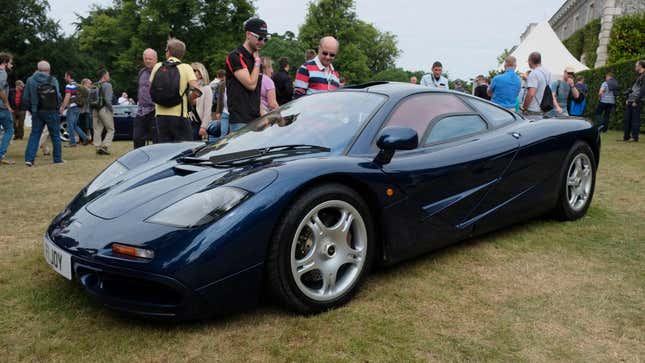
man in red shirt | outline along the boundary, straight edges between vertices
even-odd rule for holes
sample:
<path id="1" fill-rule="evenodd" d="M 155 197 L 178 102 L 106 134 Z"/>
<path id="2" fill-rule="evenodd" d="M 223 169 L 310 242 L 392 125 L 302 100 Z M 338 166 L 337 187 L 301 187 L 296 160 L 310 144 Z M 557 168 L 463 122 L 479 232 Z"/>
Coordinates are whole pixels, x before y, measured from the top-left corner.
<path id="1" fill-rule="evenodd" d="M 298 70 L 294 87 L 294 99 L 305 95 L 332 90 L 340 87 L 340 78 L 339 74 L 334 68 L 332 63 L 336 56 L 339 50 L 339 43 L 334 37 L 328 36 L 321 39 L 318 50 L 318 55 L 313 59 L 303 64 Z"/>
<path id="2" fill-rule="evenodd" d="M 26 111 L 22 107 L 21 99 L 24 87 L 24 82 L 18 79 L 15 83 L 15 89 L 10 98 L 10 103 L 12 103 L 12 107 L 14 110 L 14 140 L 23 139 L 24 137 L 24 125 L 25 115 Z"/>

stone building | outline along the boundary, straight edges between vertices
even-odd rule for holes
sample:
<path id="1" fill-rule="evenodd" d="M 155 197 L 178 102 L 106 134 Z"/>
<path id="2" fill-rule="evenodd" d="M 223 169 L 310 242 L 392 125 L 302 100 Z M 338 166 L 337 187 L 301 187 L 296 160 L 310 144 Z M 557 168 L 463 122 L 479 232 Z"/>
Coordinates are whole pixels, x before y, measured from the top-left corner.
<path id="1" fill-rule="evenodd" d="M 593 20 L 601 18 L 601 29 L 599 35 L 599 42 L 595 67 L 600 67 L 605 65 L 607 60 L 607 45 L 608 45 L 614 18 L 619 16 L 637 13 L 645 11 L 645 0 L 566 0 L 556 13 L 549 20 L 550 25 L 558 36 L 560 40 L 564 40 Z"/>

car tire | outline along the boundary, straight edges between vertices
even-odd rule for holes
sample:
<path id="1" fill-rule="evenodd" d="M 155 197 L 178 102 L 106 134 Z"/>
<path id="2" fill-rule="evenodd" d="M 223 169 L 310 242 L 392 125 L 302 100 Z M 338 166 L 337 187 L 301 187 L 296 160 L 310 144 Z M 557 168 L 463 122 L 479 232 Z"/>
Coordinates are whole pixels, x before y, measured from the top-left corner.
<path id="1" fill-rule="evenodd" d="M 585 215 L 591 203 L 595 187 L 596 167 L 596 163 L 594 155 L 588 144 L 584 142 L 577 142 L 572 148 L 566 158 L 563 166 L 562 175 L 559 187 L 560 191 L 558 201 L 555 210 L 555 217 L 564 221 L 570 221 L 578 219 Z"/>
<path id="2" fill-rule="evenodd" d="M 359 289 L 370 269 L 375 249 L 373 222 L 366 203 L 353 189 L 340 184 L 326 184 L 305 191 L 290 205 L 278 224 L 272 239 L 267 262 L 268 287 L 271 295 L 288 308 L 300 313 L 309 314 L 328 310 L 342 305 L 349 301 Z"/>
<path id="3" fill-rule="evenodd" d="M 68 126 L 67 121 L 61 121 L 60 124 L 60 138 L 62 142 L 66 142 L 69 141 L 69 137 Z"/>

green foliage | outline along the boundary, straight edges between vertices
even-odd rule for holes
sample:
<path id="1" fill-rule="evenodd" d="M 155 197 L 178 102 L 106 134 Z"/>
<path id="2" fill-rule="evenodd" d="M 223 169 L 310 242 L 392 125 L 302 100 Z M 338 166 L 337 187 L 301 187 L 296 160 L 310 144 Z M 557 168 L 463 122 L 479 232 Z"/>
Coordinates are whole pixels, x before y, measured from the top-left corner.
<path id="1" fill-rule="evenodd" d="M 506 48 L 505 48 L 501 54 L 496 58 L 498 63 L 498 65 L 503 65 L 506 59 L 511 53 L 512 51 Z"/>
<path id="2" fill-rule="evenodd" d="M 396 36 L 388 32 L 381 32 L 371 24 L 358 19 L 354 9 L 355 7 L 354 0 L 322 0 L 310 3 L 305 22 L 301 27 L 299 38 L 307 48 L 317 48 L 321 37 L 329 35 L 333 36 L 340 41 L 340 52 L 333 64 L 346 79 L 348 83 L 358 83 L 367 81 L 380 72 L 394 67 L 394 63 L 400 52 L 397 46 Z"/>
<path id="3" fill-rule="evenodd" d="M 60 28 L 56 22 L 46 16 L 49 10 L 49 3 L 45 0 L 14 0 L 8 3 L 4 2 L 0 6 L 0 21 L 2 28 L 0 35 L 0 50 L 9 52 L 13 54 L 15 67 L 14 72 L 10 73 L 10 77 L 23 80 L 34 71 L 38 61 L 49 56 L 45 48 L 49 43 L 54 42 L 60 38 Z"/>
<path id="4" fill-rule="evenodd" d="M 595 114 L 599 99 L 598 92 L 607 72 L 614 72 L 614 78 L 618 81 L 620 88 L 620 93 L 616 101 L 616 107 L 610 118 L 610 128 L 615 129 L 622 129 L 623 125 L 623 118 L 625 107 L 625 98 L 621 93 L 630 88 L 637 77 L 634 68 L 635 64 L 638 58 L 628 60 L 603 67 L 584 71 L 577 73 L 585 78 L 585 82 L 590 90 L 587 99 L 587 104 L 585 112 L 585 116 L 597 121 Z M 642 120 L 645 121 L 645 112 L 641 116 Z"/>
<path id="5" fill-rule="evenodd" d="M 564 45 L 575 58 L 581 60 L 584 54 L 584 63 L 589 67 L 593 68 L 597 57 L 596 53 L 599 42 L 598 38 L 600 31 L 601 24 L 600 23 L 600 18 L 592 21 L 571 35 L 570 37 L 563 41 Z"/>
<path id="6" fill-rule="evenodd" d="M 611 33 L 610 40 L 608 47 L 608 63 L 611 64 L 638 57 L 645 56 L 645 12 L 641 13 L 617 18 L 614 22 Z"/>
<path id="7" fill-rule="evenodd" d="M 274 72 L 278 71 L 279 67 L 277 63 L 281 57 L 288 57 L 289 59 L 290 68 L 289 73 L 293 77 L 299 66 L 304 63 L 306 46 L 303 43 L 296 39 L 292 32 L 287 31 L 284 35 L 272 34 L 270 41 L 264 46 L 260 52 L 262 56 L 267 56 L 271 57 L 274 63 Z"/>
<path id="8" fill-rule="evenodd" d="M 142 66 L 141 58 L 143 50 L 149 47 L 157 50 L 159 57 L 163 58 L 166 41 L 170 36 L 176 37 L 186 43 L 187 51 L 183 61 L 188 62 L 198 61 L 204 63 L 211 73 L 224 67 L 226 55 L 243 41 L 242 23 L 254 14 L 254 8 L 250 0 L 115 0 L 113 5 L 105 8 L 96 7 L 87 17 L 80 19 L 79 31 L 80 50 L 94 59 L 100 60 L 101 65 L 110 71 L 116 91 L 126 90 L 135 95 L 137 70 Z"/>
<path id="9" fill-rule="evenodd" d="M 382 71 L 374 75 L 369 81 L 386 81 L 405 82 L 409 82 L 411 76 L 413 76 L 412 72 L 407 71 L 401 68 L 391 68 Z M 418 76 L 417 78 L 419 81 L 420 79 Z"/>

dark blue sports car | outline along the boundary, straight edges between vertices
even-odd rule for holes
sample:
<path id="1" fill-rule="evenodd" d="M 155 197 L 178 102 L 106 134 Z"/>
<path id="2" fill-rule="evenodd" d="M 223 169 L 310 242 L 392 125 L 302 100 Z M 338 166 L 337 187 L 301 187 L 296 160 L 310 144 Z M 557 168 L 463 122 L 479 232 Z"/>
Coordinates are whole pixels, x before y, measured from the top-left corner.
<path id="1" fill-rule="evenodd" d="M 465 94 L 394 83 L 373 83 L 332 92 L 303 97 L 250 123 L 247 127 L 213 144 L 186 143 L 158 144 L 131 151 L 114 162 L 76 196 L 52 222 L 44 237 L 44 254 L 49 264 L 67 279 L 79 281 L 86 290 L 111 308 L 137 314 L 181 319 L 201 317 L 255 304 L 264 291 L 289 308 L 302 313 L 318 312 L 345 304 L 357 291 L 373 265 L 392 263 L 550 211 L 565 221 L 583 217 L 592 201 L 600 144 L 597 128 L 582 119 L 552 119 L 530 120 L 480 99 Z"/>

